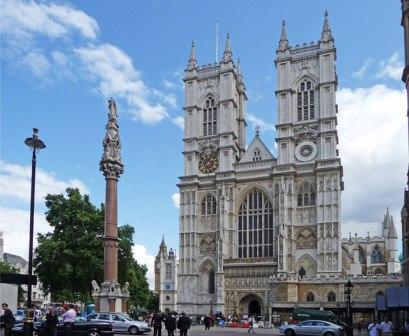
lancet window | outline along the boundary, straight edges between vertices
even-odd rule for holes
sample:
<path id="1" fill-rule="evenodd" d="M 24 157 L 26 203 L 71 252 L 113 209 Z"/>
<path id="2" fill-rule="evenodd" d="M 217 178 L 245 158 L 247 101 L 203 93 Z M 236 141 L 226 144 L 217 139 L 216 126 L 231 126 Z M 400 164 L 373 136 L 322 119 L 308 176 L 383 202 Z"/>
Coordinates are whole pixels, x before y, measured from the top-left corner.
<path id="1" fill-rule="evenodd" d="M 298 193 L 297 198 L 297 206 L 308 206 L 315 205 L 316 203 L 316 195 L 314 191 L 314 188 L 308 182 L 304 182 Z"/>
<path id="2" fill-rule="evenodd" d="M 272 204 L 264 193 L 258 190 L 253 190 L 247 194 L 239 209 L 238 236 L 238 258 L 252 258 L 269 257 L 273 256 L 273 213 Z"/>
<path id="3" fill-rule="evenodd" d="M 208 194 L 203 198 L 201 206 L 201 214 L 205 216 L 214 215 L 216 215 L 217 208 L 216 207 L 216 200 L 214 196 L 210 194 Z"/>
<path id="4" fill-rule="evenodd" d="M 261 161 L 261 153 L 259 149 L 255 149 L 253 153 L 253 161 Z"/>
<path id="5" fill-rule="evenodd" d="M 206 101 L 203 110 L 203 132 L 204 136 L 216 134 L 217 132 L 217 119 L 218 113 L 216 103 L 214 99 L 215 98 L 209 97 Z"/>
<path id="6" fill-rule="evenodd" d="M 297 120 L 300 121 L 314 119 L 315 115 L 315 96 L 313 84 L 310 79 L 304 79 L 300 84 L 297 91 Z"/>
<path id="7" fill-rule="evenodd" d="M 315 301 L 315 296 L 312 292 L 308 292 L 306 296 L 306 298 L 307 302 L 311 302 Z"/>
<path id="8" fill-rule="evenodd" d="M 209 294 L 214 294 L 215 292 L 215 273 L 212 269 L 209 273 L 209 289 L 208 287 Z"/>
<path id="9" fill-rule="evenodd" d="M 336 301 L 336 294 L 333 292 L 329 292 L 327 296 L 327 300 L 328 302 L 332 302 Z"/>

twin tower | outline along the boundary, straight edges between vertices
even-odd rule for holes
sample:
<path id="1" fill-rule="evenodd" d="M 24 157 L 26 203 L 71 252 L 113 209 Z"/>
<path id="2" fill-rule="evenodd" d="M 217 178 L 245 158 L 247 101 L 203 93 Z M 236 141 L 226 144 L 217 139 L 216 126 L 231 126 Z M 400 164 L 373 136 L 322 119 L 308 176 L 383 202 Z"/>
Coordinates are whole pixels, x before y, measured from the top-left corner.
<path id="1" fill-rule="evenodd" d="M 246 117 L 246 89 L 239 62 L 234 62 L 228 34 L 221 62 L 198 67 L 194 43 L 185 71 L 184 142 L 184 174 L 180 178 L 179 257 L 178 270 L 167 274 L 173 278 L 173 287 L 164 281 L 161 290 L 161 308 L 170 300 L 181 310 L 193 315 L 221 311 L 226 314 L 266 313 L 271 300 L 271 278 L 283 275 L 325 275 L 342 274 L 340 216 L 340 198 L 343 187 L 341 162 L 338 149 L 336 90 L 337 78 L 335 69 L 336 51 L 326 12 L 321 37 L 317 42 L 290 47 L 284 20 L 275 61 L 277 72 L 277 115 L 276 130 L 277 158 L 269 150 L 273 145 L 272 139 L 265 146 L 258 131 L 248 146 L 245 137 Z M 161 257 L 165 271 L 168 258 Z"/>

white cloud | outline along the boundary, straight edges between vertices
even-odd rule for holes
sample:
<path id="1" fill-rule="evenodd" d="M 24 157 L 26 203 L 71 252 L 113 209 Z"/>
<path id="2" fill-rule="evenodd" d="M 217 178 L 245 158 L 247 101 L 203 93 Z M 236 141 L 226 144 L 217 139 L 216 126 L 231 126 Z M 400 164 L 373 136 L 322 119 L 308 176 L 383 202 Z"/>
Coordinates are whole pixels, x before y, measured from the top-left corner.
<path id="1" fill-rule="evenodd" d="M 5 252 L 16 254 L 26 258 L 28 254 L 29 224 L 29 210 L 31 183 L 31 167 L 8 163 L 0 160 L 0 231 L 4 232 Z M 59 193 L 63 193 L 67 187 L 76 187 L 80 189 L 82 193 L 88 193 L 88 189 L 79 179 L 73 179 L 65 181 L 58 179 L 54 173 L 50 173 L 38 168 L 36 174 L 36 210 L 34 218 L 34 246 L 36 246 L 36 239 L 37 233 L 44 233 L 50 231 L 50 227 L 47 222 L 43 213 L 44 205 L 44 197 L 49 193 L 54 194 Z"/>
<path id="2" fill-rule="evenodd" d="M 150 289 L 154 289 L 154 265 L 155 257 L 149 254 L 147 248 L 143 245 L 139 244 L 135 244 L 132 248 L 134 258 L 138 261 L 138 263 L 142 265 L 146 265 L 146 266 L 148 270 L 147 274 L 147 278 L 149 285 Z"/>
<path id="3" fill-rule="evenodd" d="M 251 123 L 253 129 L 255 129 L 256 126 L 259 126 L 261 131 L 273 131 L 275 130 L 275 126 L 273 123 L 269 123 L 258 117 L 250 113 L 247 113 L 247 118 L 246 116 L 247 121 Z"/>
<path id="4" fill-rule="evenodd" d="M 153 91 L 148 88 L 140 78 L 140 74 L 133 65 L 132 59 L 124 52 L 116 46 L 109 44 L 103 44 L 101 45 L 90 45 L 86 47 L 78 48 L 75 51 L 81 60 L 85 71 L 98 83 L 98 90 L 100 94 L 106 98 L 111 97 L 121 98 L 125 99 L 134 118 L 143 122 L 150 124 L 156 124 L 169 116 L 164 106 L 155 102 L 151 102 L 151 97 L 155 95 Z"/>
<path id="5" fill-rule="evenodd" d="M 3 231 L 4 239 L 4 252 L 15 254 L 27 259 L 28 255 L 29 237 L 29 221 L 30 215 L 29 210 L 24 210 L 13 208 L 4 207 L 0 205 L 0 231 Z M 34 220 L 34 248 L 37 244 L 36 236 L 37 238 L 37 233 L 45 233 L 50 231 L 50 227 L 45 218 L 44 214 L 35 211 Z M 26 209 L 29 209 L 28 205 Z"/>
<path id="6" fill-rule="evenodd" d="M 31 166 L 24 166 L 0 161 L 0 200 L 5 199 L 13 199 L 28 202 L 30 201 L 31 176 Z M 58 179 L 54 173 L 50 173 L 45 171 L 40 168 L 37 168 L 36 175 L 36 201 L 42 201 L 46 195 L 50 193 L 53 194 L 62 193 L 69 187 L 78 188 L 83 193 L 89 193 L 88 189 L 79 179 L 72 179 L 65 181 Z"/>
<path id="7" fill-rule="evenodd" d="M 381 223 L 387 205 L 395 218 L 395 224 L 398 231 L 401 231 L 398 218 L 403 200 L 403 189 L 405 185 L 405 175 L 407 167 L 407 122 L 405 114 L 406 95 L 404 90 L 397 90 L 389 88 L 384 85 L 377 85 L 372 87 L 355 89 L 343 88 L 339 90 L 337 97 L 339 108 L 339 128 L 340 154 L 344 168 L 344 175 L 345 189 L 342 200 L 343 204 L 342 213 L 346 227 L 343 231 L 344 237 L 353 227 L 351 223 Z"/>
<path id="8" fill-rule="evenodd" d="M 162 82 L 162 84 L 163 84 L 165 88 L 169 89 L 173 89 L 176 88 L 176 84 L 166 79 L 165 78 Z"/>
<path id="9" fill-rule="evenodd" d="M 174 118 L 172 118 L 172 122 L 183 130 L 184 128 L 184 118 L 182 116 L 178 116 Z"/>
<path id="10" fill-rule="evenodd" d="M 38 79 L 42 82 L 52 82 L 56 79 L 60 80 L 73 79 L 79 77 L 88 80 L 96 87 L 96 91 L 106 99 L 112 97 L 125 100 L 127 109 L 132 115 L 132 119 L 155 125 L 165 119 L 169 119 L 167 108 L 177 109 L 177 101 L 175 95 L 158 91 L 145 85 L 131 58 L 122 50 L 115 45 L 104 43 L 100 44 L 95 42 L 99 32 L 99 27 L 95 19 L 67 4 L 60 4 L 22 0 L 13 1 L 5 0 L 1 2 L 2 17 L 0 29 L 3 36 L 1 43 L 3 56 L 10 64 L 14 65 L 16 59 Z M 58 50 L 49 49 L 54 47 L 58 42 Z M 49 43 L 44 43 L 45 37 Z M 78 36 L 82 38 L 73 38 Z"/>
<path id="11" fill-rule="evenodd" d="M 25 55 L 22 59 L 22 63 L 30 68 L 35 76 L 40 77 L 45 76 L 43 75 L 48 75 L 49 71 L 50 71 L 51 65 L 47 57 L 41 53 L 36 51 L 32 51 Z"/>
<path id="12" fill-rule="evenodd" d="M 172 201 L 174 206 L 179 209 L 180 207 L 180 194 L 181 193 L 178 192 L 174 193 L 171 197 Z"/>
<path id="13" fill-rule="evenodd" d="M 96 21 L 91 17 L 67 4 L 61 4 L 40 2 L 19 0 L 1 0 L 0 9 L 2 13 L 2 17 L 0 25 L 0 30 L 6 37 L 21 40 L 29 38 L 35 34 L 43 35 L 52 38 L 67 38 L 76 32 L 86 39 L 95 39 L 99 31 L 99 27 Z"/>
<path id="14" fill-rule="evenodd" d="M 364 74 L 366 74 L 368 70 L 373 63 L 373 59 L 372 58 L 364 60 L 364 63 L 357 71 L 353 72 L 352 76 L 358 78 L 362 78 Z"/>
<path id="15" fill-rule="evenodd" d="M 377 74 L 374 76 L 377 78 L 387 78 L 400 81 L 401 80 L 402 72 L 404 67 L 403 62 L 399 53 L 398 52 L 394 52 L 389 59 L 385 60 L 379 62 L 379 68 Z"/>

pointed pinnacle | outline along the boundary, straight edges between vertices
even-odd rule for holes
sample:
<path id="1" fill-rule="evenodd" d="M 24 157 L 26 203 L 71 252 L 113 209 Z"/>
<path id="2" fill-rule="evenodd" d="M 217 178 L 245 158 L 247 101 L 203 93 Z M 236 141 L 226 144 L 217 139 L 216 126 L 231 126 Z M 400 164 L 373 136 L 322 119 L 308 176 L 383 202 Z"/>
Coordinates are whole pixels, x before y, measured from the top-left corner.
<path id="1" fill-rule="evenodd" d="M 189 60 L 194 61 L 196 60 L 196 52 L 194 40 L 192 40 L 191 51 Z"/>
<path id="2" fill-rule="evenodd" d="M 280 40 L 286 40 L 288 39 L 286 27 L 286 22 L 284 18 L 282 21 L 282 27 Z"/>
<path id="3" fill-rule="evenodd" d="M 225 54 L 227 52 L 231 52 L 230 37 L 229 33 L 227 33 L 225 45 L 225 51 L 224 49 Z"/>
<path id="4" fill-rule="evenodd" d="M 328 12 L 326 8 L 325 13 L 324 20 L 323 31 L 330 30 L 330 26 L 329 21 Z"/>
<path id="5" fill-rule="evenodd" d="M 328 12 L 326 9 L 325 13 L 324 22 L 322 31 L 321 36 L 321 42 L 327 42 L 333 39 L 330 26 L 328 14 Z"/>

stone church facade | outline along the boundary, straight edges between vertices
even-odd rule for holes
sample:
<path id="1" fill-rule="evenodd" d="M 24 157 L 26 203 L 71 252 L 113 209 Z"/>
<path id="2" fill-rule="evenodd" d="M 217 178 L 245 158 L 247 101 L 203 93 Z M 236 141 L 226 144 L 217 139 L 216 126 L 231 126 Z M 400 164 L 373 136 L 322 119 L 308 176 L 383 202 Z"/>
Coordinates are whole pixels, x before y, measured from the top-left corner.
<path id="1" fill-rule="evenodd" d="M 326 12 L 321 38 L 315 43 L 290 47 L 284 20 L 275 61 L 277 72 L 277 115 L 276 131 L 277 157 L 272 154 L 262 140 L 258 131 L 246 149 L 246 89 L 239 61 L 234 63 L 229 35 L 227 36 L 223 56 L 220 62 L 198 67 L 195 47 L 193 43 L 184 79 L 185 87 L 184 173 L 179 182 L 180 193 L 179 250 L 177 308 L 189 314 L 205 314 L 218 311 L 228 314 L 243 314 L 254 313 L 261 315 L 279 314 L 293 309 L 295 304 L 331 307 L 343 301 L 344 277 L 350 274 L 364 279 L 365 286 L 370 286 L 371 281 L 357 265 L 352 273 L 349 265 L 354 262 L 354 247 L 344 246 L 341 236 L 341 193 L 344 188 L 340 155 L 338 145 L 336 92 L 337 88 L 337 76 L 335 68 L 336 50 Z M 391 260 L 397 256 L 385 251 L 385 241 L 377 245 Z M 390 276 L 390 283 L 400 282 L 399 276 Z M 387 266 L 382 268 L 384 275 L 391 269 Z M 364 267 L 370 275 L 372 268 Z"/>

